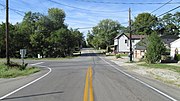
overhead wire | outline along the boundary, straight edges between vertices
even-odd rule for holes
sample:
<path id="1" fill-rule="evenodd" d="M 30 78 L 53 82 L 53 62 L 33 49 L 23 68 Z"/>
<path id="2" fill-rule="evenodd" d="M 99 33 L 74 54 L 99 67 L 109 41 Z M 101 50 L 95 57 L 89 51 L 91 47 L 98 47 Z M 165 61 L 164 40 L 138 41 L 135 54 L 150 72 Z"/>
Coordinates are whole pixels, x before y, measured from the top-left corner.
<path id="1" fill-rule="evenodd" d="M 21 11 L 13 8 L 9 8 L 12 11 L 21 16 L 23 16 L 23 14 L 25 14 L 25 12 L 24 11 Z M 4 11 L 6 6 L 5 5 L 0 3 L 0 6 L 4 7 Z M 22 13 L 24 13 L 22 14 Z"/>
<path id="2" fill-rule="evenodd" d="M 166 4 L 166 3 L 160 2 L 109 2 L 105 1 L 107 2 L 103 1 L 99 1 L 85 0 L 77 0 L 75 1 L 87 2 L 92 3 L 105 4 L 115 4 L 128 5 L 130 4 L 135 5 L 146 5 L 144 4 L 149 5 L 150 5 L 159 4 L 157 5 L 162 4 Z M 170 2 L 172 3 L 168 3 L 169 4 L 180 4 L 180 2 Z"/>
<path id="3" fill-rule="evenodd" d="M 170 0 L 164 4 L 151 12 L 152 13 L 158 10 L 166 5 L 172 1 L 173 0 Z"/>
<path id="4" fill-rule="evenodd" d="M 109 11 L 97 10 L 93 10 L 81 8 L 69 5 L 65 4 L 52 0 L 47 0 L 50 2 L 64 6 L 77 9 L 82 10 L 88 11 L 99 12 L 104 12 L 108 13 L 117 12 L 115 13 L 120 12 L 127 12 L 127 10 L 117 11 Z"/>
<path id="5" fill-rule="evenodd" d="M 180 8 L 180 6 L 178 6 L 164 13 L 157 16 L 158 17 L 162 16 L 170 12 L 179 8 Z"/>
<path id="6" fill-rule="evenodd" d="M 166 14 L 179 8 L 180 8 L 180 6 L 178 6 L 174 8 L 169 10 L 170 11 L 168 11 L 157 16 L 158 17 L 160 17 Z M 142 27 L 135 29 L 131 30 L 133 31 L 143 28 L 145 28 L 143 25 Z M 151 20 L 153 21 L 157 20 L 155 19 Z"/>

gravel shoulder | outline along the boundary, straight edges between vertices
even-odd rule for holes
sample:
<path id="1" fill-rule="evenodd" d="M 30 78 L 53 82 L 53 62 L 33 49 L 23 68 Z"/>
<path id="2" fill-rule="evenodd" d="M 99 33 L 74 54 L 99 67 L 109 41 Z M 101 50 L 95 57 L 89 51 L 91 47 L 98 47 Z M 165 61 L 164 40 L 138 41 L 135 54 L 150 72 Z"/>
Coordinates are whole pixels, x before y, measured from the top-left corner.
<path id="1" fill-rule="evenodd" d="M 164 69 L 153 68 L 149 68 L 141 66 L 136 65 L 139 63 L 127 63 L 128 59 L 129 61 L 128 57 L 125 57 L 117 59 L 113 56 L 108 56 L 106 57 L 105 58 L 117 64 L 118 65 L 123 67 L 129 71 L 132 72 L 136 73 L 142 76 L 149 77 L 147 78 L 152 78 L 167 84 L 173 86 L 180 88 L 180 73 L 175 72 L 170 70 Z M 177 64 L 171 64 L 174 65 L 180 65 L 179 63 Z"/>

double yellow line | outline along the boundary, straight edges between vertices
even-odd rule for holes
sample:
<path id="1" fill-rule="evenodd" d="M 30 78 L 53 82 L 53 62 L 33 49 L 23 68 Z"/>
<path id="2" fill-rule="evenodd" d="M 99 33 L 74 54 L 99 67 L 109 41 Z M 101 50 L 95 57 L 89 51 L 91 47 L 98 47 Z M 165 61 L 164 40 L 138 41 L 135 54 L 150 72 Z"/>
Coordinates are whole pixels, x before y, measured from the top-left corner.
<path id="1" fill-rule="evenodd" d="M 92 72 L 92 67 L 89 67 L 86 73 L 85 87 L 84 90 L 84 96 L 83 101 L 94 101 L 93 87 L 92 78 L 93 70 Z"/>

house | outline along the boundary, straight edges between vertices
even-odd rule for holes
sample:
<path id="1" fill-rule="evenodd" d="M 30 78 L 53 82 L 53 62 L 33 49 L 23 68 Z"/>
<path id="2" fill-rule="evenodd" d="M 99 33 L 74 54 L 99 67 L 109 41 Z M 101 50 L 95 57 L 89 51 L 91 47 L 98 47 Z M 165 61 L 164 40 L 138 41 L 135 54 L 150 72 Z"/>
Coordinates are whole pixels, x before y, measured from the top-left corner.
<path id="1" fill-rule="evenodd" d="M 133 57 L 137 59 L 142 59 L 144 57 L 146 50 L 146 45 L 147 39 L 145 38 L 143 39 L 136 44 L 134 45 L 133 50 L 133 54 L 134 52 Z"/>
<path id="2" fill-rule="evenodd" d="M 178 39 L 180 37 L 173 35 L 162 35 L 164 36 L 160 36 L 160 37 L 166 48 L 167 49 L 171 50 L 170 49 L 170 43 Z"/>
<path id="3" fill-rule="evenodd" d="M 144 39 L 140 41 L 135 45 L 134 46 L 133 50 L 134 49 L 133 51 L 134 53 L 134 58 L 140 59 L 144 57 L 146 50 L 146 46 L 147 40 L 145 37 Z M 165 36 L 160 36 L 160 37 L 166 48 L 167 49 L 171 50 L 170 49 L 170 47 L 171 43 L 178 39 L 178 36 L 170 35 L 163 35 Z M 171 54 L 173 54 L 172 52 Z M 180 46 L 180 43 L 179 44 Z M 176 45 L 177 47 L 177 44 Z M 174 52 L 174 49 L 173 50 Z"/>
<path id="4" fill-rule="evenodd" d="M 130 47 L 130 38 L 128 34 L 122 33 L 120 34 L 114 38 L 114 44 L 115 48 L 114 52 L 117 53 L 129 53 Z M 132 39 L 131 37 L 132 43 L 132 47 L 142 39 L 146 36 L 144 35 L 132 35 Z"/>
<path id="5" fill-rule="evenodd" d="M 171 57 L 173 57 L 174 59 L 175 54 L 180 54 L 180 38 L 170 43 L 170 51 L 171 49 L 170 53 Z"/>

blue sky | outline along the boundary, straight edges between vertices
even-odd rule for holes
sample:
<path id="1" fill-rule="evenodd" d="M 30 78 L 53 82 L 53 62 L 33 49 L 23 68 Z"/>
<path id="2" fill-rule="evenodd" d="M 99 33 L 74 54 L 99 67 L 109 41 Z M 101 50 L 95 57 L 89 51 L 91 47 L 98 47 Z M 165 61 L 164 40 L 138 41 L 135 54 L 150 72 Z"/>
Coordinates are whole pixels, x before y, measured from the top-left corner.
<path id="1" fill-rule="evenodd" d="M 116 3 L 158 3 L 156 2 L 165 3 L 171 1 L 170 3 L 179 2 L 180 2 L 180 0 L 9 0 L 10 4 L 10 8 L 22 11 L 24 11 L 17 14 L 17 12 L 10 10 L 10 22 L 12 23 L 21 22 L 23 18 L 24 12 L 32 11 L 33 12 L 39 12 L 46 15 L 48 10 L 48 8 L 52 8 L 55 7 L 60 8 L 64 10 L 66 14 L 66 18 L 65 23 L 67 23 L 69 27 L 76 28 L 92 27 L 97 25 L 100 20 L 107 19 L 111 19 L 119 21 L 122 25 L 127 26 L 128 22 L 128 8 L 131 8 L 132 12 L 132 19 L 140 13 L 145 12 L 151 12 L 159 7 L 163 5 L 164 4 L 113 4 Z M 180 3 L 176 4 L 170 4 L 166 5 L 160 9 L 155 12 L 152 13 L 155 15 L 159 15 L 171 9 L 180 5 Z M 5 10 L 3 6 L 1 4 L 5 5 L 5 0 L 0 0 L 0 22 L 5 22 Z M 86 33 L 90 28 L 88 29 L 80 29 L 81 32 Z M 175 9 L 172 13 L 179 11 L 180 11 L 180 9 Z M 105 2 L 103 3 L 97 3 L 99 2 Z M 56 2 L 51 2 L 54 1 Z M 111 3 L 106 3 L 109 2 Z M 83 9 L 78 9 L 81 8 Z"/>

